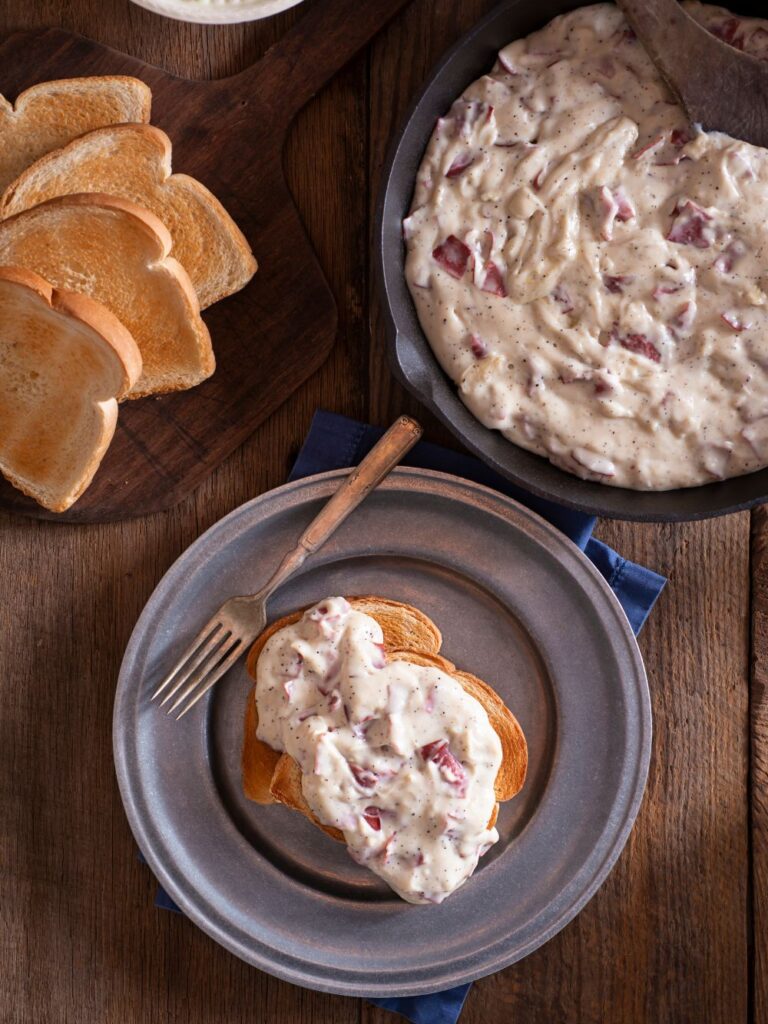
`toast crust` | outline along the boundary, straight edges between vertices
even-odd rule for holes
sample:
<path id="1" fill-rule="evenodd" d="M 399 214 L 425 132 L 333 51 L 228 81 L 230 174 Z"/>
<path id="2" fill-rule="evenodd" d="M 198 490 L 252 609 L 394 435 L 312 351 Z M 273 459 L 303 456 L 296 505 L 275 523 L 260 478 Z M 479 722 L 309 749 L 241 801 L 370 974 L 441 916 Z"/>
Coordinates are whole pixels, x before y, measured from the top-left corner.
<path id="1" fill-rule="evenodd" d="M 458 671 L 451 662 L 439 655 L 442 638 L 437 626 L 422 612 L 409 605 L 373 596 L 347 597 L 351 607 L 373 617 L 382 628 L 387 659 L 408 661 L 414 664 L 435 667 L 454 677 L 484 708 L 502 744 L 502 761 L 495 783 L 496 804 L 488 828 L 493 827 L 498 813 L 498 802 L 510 799 L 522 788 L 526 775 L 528 759 L 526 739 L 517 720 L 490 686 L 471 674 Z M 258 717 L 255 696 L 255 684 L 258 659 L 267 641 L 278 631 L 299 621 L 306 609 L 301 609 L 272 623 L 254 642 L 247 659 L 248 671 L 254 681 L 246 705 L 242 759 L 242 779 L 245 796 L 260 804 L 282 803 L 303 814 L 319 828 L 335 840 L 344 842 L 344 836 L 339 830 L 321 823 L 312 812 L 303 795 L 301 770 L 295 760 L 287 754 L 275 751 L 257 737 Z M 402 647 L 404 635 L 422 647 Z"/>
<path id="2" fill-rule="evenodd" d="M 77 78 L 47 81 L 33 85 L 18 95 L 13 104 L 0 94 L 0 192 L 4 189 L 31 164 L 44 155 L 66 144 L 81 134 L 107 125 L 128 122 L 149 122 L 151 110 L 151 91 L 142 81 L 129 76 L 89 76 Z"/>
<path id="3" fill-rule="evenodd" d="M 173 253 L 188 273 L 203 308 L 241 289 L 255 273 L 257 265 L 247 241 L 224 207 L 208 189 L 191 176 L 172 173 L 172 143 L 164 131 L 148 124 L 124 124 L 104 127 L 85 133 L 61 148 L 40 158 L 7 187 L 0 200 L 0 217 L 9 217 L 55 197 L 86 192 L 119 196 L 150 210 L 167 226 L 174 237 Z"/>
<path id="4" fill-rule="evenodd" d="M 0 288 L 9 284 L 20 291 L 19 302 L 23 302 L 25 315 L 33 321 L 35 314 L 44 315 L 46 308 L 61 317 L 60 329 L 88 335 L 90 345 L 103 345 L 109 350 L 112 369 L 119 373 L 119 380 L 113 380 L 112 393 L 94 401 L 93 415 L 99 426 L 98 435 L 92 440 L 87 459 L 78 469 L 78 479 L 69 482 L 64 491 L 53 488 L 51 483 L 19 471 L 19 461 L 45 467 L 49 460 L 47 449 L 36 454 L 33 448 L 41 443 L 31 423 L 21 455 L 6 456 L 0 448 L 0 466 L 5 477 L 18 489 L 54 512 L 65 511 L 78 499 L 90 483 L 113 436 L 117 418 L 117 402 L 133 385 L 141 373 L 142 363 L 139 350 L 127 329 L 101 304 L 87 297 L 56 289 L 39 275 L 23 268 L 0 265 Z M 34 373 L 45 375 L 46 367 L 41 365 Z M 46 327 L 50 334 L 51 326 L 46 317 Z M 20 341 L 25 337 L 20 326 Z M 27 297 L 22 300 L 21 294 L 27 292 Z"/>
<path id="5" fill-rule="evenodd" d="M 115 396 L 119 399 L 128 392 L 140 375 L 142 367 L 141 354 L 133 337 L 119 319 L 100 303 L 87 296 L 54 288 L 50 283 L 36 273 L 20 267 L 0 265 L 0 280 L 12 282 L 37 294 L 52 308 L 80 321 L 97 333 L 114 349 L 124 369 L 124 378 L 120 392 Z"/>
<path id="6" fill-rule="evenodd" d="M 0 106 L 18 114 L 29 101 L 37 96 L 48 93 L 54 90 L 73 91 L 85 89 L 102 88 L 107 85 L 119 86 L 128 88 L 136 94 L 138 121 L 148 122 L 151 115 L 152 94 L 150 87 L 140 80 L 132 76 L 118 75 L 104 75 L 102 76 L 85 76 L 62 79 L 48 80 L 32 85 L 18 94 L 13 103 L 0 95 Z"/>
<path id="7" fill-rule="evenodd" d="M 41 237 L 57 238 L 54 223 L 57 216 L 79 208 L 100 215 L 119 215 L 127 226 L 142 239 L 147 251 L 140 254 L 141 264 L 139 271 L 146 274 L 148 283 L 164 289 L 164 301 L 174 303 L 173 315 L 179 323 L 165 323 L 166 334 L 161 345 L 153 324 L 143 319 L 143 307 L 139 309 L 128 303 L 118 284 L 115 288 L 120 298 L 116 301 L 109 287 L 102 283 L 95 298 L 119 314 L 142 351 L 145 372 L 124 397 L 132 398 L 184 389 L 199 383 L 214 372 L 215 362 L 209 333 L 200 315 L 200 305 L 194 288 L 184 268 L 170 254 L 172 242 L 170 234 L 164 224 L 151 212 L 126 199 L 97 193 L 83 193 L 52 199 L 0 222 L 0 261 L 7 244 L 13 256 L 15 232 L 23 233 L 23 224 L 42 220 Z M 22 256 L 37 265 L 31 269 L 38 269 L 41 263 L 49 267 L 45 273 L 66 275 L 67 253 L 60 255 L 52 245 Z M 178 361 L 184 361 L 184 369 L 163 366 L 167 345 L 173 341 L 184 346 Z M 50 216 L 50 225 L 45 228 L 45 219 Z"/>

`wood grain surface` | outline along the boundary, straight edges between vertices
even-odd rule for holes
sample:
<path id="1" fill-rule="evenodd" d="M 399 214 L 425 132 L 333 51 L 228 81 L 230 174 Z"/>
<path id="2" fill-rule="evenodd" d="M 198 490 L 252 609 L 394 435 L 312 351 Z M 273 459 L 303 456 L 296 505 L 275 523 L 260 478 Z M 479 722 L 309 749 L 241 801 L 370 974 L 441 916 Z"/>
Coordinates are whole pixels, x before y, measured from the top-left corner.
<path id="1" fill-rule="evenodd" d="M 152 123 L 167 132 L 172 142 L 174 168 L 201 180 L 224 204 L 257 254 L 261 269 L 244 289 L 204 311 L 216 358 L 216 373 L 194 389 L 122 404 L 114 438 L 89 489 L 65 514 L 54 514 L 0 480 L 0 508 L 43 518 L 79 522 L 104 522 L 171 508 L 189 493 L 324 362 L 334 343 L 337 309 L 285 182 L 282 157 L 287 127 L 305 102 L 401 8 L 407 0 L 367 0 L 362 10 L 358 0 L 328 0 L 313 7 L 262 58 L 235 75 L 207 80 L 177 75 L 102 44 L 61 29 L 13 33 L 0 43 L 0 89 L 12 100 L 38 82 L 86 75 L 125 74 L 140 78 L 152 88 Z"/>
<path id="2" fill-rule="evenodd" d="M 110 733 L 113 692 L 123 649 L 144 602 L 173 559 L 211 523 L 250 497 L 280 483 L 318 405 L 385 424 L 401 411 L 417 412 L 432 440 L 452 442 L 392 381 L 383 356 L 383 335 L 367 252 L 377 177 L 388 139 L 411 96 L 441 52 L 491 6 L 488 0 L 416 0 L 300 114 L 287 140 L 287 180 L 339 308 L 335 351 L 321 369 L 191 496 L 173 510 L 122 523 L 79 526 L 0 516 L 0 1021 L 18 1024 L 384 1024 L 395 1018 L 363 1002 L 305 992 L 260 973 L 228 955 L 183 918 L 153 908 L 154 881 L 137 859 L 113 777 Z M 461 1024 L 768 1024 L 768 801 L 768 713 L 765 694 L 768 617 L 768 517 L 754 512 L 694 525 L 601 524 L 600 537 L 672 579 L 641 639 L 654 702 L 655 738 L 647 796 L 631 839 L 604 888 L 567 929 L 527 960 L 473 986 Z M 0 0 L 0 29 L 56 25 L 83 32 L 180 75 L 217 77 L 236 72 L 262 55 L 302 14 L 302 6 L 256 26 L 201 29 L 157 18 L 122 0 Z"/>

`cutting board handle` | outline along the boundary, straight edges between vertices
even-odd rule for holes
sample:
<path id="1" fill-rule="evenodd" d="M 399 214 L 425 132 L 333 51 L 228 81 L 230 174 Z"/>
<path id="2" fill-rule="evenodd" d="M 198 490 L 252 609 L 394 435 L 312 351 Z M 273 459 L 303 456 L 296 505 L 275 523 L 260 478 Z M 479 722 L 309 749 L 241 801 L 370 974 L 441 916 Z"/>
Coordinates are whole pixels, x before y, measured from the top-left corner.
<path id="1" fill-rule="evenodd" d="M 309 10 L 283 38 L 267 51 L 264 57 L 250 68 L 226 80 L 228 89 L 233 90 L 235 99 L 248 100 L 256 98 L 268 108 L 276 127 L 287 127 L 295 115 L 322 86 L 356 54 L 409 0 L 316 0 Z"/>

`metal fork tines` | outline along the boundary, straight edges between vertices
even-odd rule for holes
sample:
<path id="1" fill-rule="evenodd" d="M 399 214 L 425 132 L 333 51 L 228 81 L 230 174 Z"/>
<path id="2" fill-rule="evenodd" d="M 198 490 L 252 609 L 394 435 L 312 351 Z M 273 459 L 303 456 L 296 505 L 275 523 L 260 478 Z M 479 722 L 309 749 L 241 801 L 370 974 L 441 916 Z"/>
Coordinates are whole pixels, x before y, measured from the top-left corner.
<path id="1" fill-rule="evenodd" d="M 266 626 L 266 600 L 279 586 L 299 570 L 308 556 L 315 553 L 350 514 L 395 466 L 421 435 L 421 427 L 411 418 L 403 416 L 396 421 L 357 467 L 348 475 L 302 533 L 295 547 L 286 554 L 270 578 L 257 593 L 230 598 L 199 633 L 173 669 L 163 680 L 152 695 L 152 701 L 164 693 L 161 707 L 176 697 L 168 710 L 169 714 L 179 709 L 178 719 L 183 717 L 227 671 Z"/>
<path id="2" fill-rule="evenodd" d="M 189 711 L 225 673 L 239 657 L 245 644 L 254 638 L 253 629 L 243 630 L 243 623 L 236 622 L 234 617 L 226 614 L 225 604 L 199 633 L 181 657 L 173 669 L 163 680 L 152 695 L 152 701 L 165 692 L 161 707 L 177 697 L 167 710 L 170 715 L 179 708 L 179 719 Z"/>

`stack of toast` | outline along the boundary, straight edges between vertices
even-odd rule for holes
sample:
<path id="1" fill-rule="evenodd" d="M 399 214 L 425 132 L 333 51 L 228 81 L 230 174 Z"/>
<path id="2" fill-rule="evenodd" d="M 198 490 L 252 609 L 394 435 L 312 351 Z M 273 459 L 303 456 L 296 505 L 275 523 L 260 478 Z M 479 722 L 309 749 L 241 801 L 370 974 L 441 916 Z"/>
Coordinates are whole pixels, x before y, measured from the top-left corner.
<path id="1" fill-rule="evenodd" d="M 258 268 L 248 243 L 223 206 L 198 180 L 171 171 L 171 142 L 162 130 L 150 125 L 151 91 L 136 78 L 113 76 L 45 82 L 24 92 L 13 107 L 0 96 L 0 472 L 15 486 L 53 512 L 68 509 L 87 488 L 115 431 L 118 402 L 194 387 L 215 372 L 214 352 L 200 310 L 243 288 Z"/>

